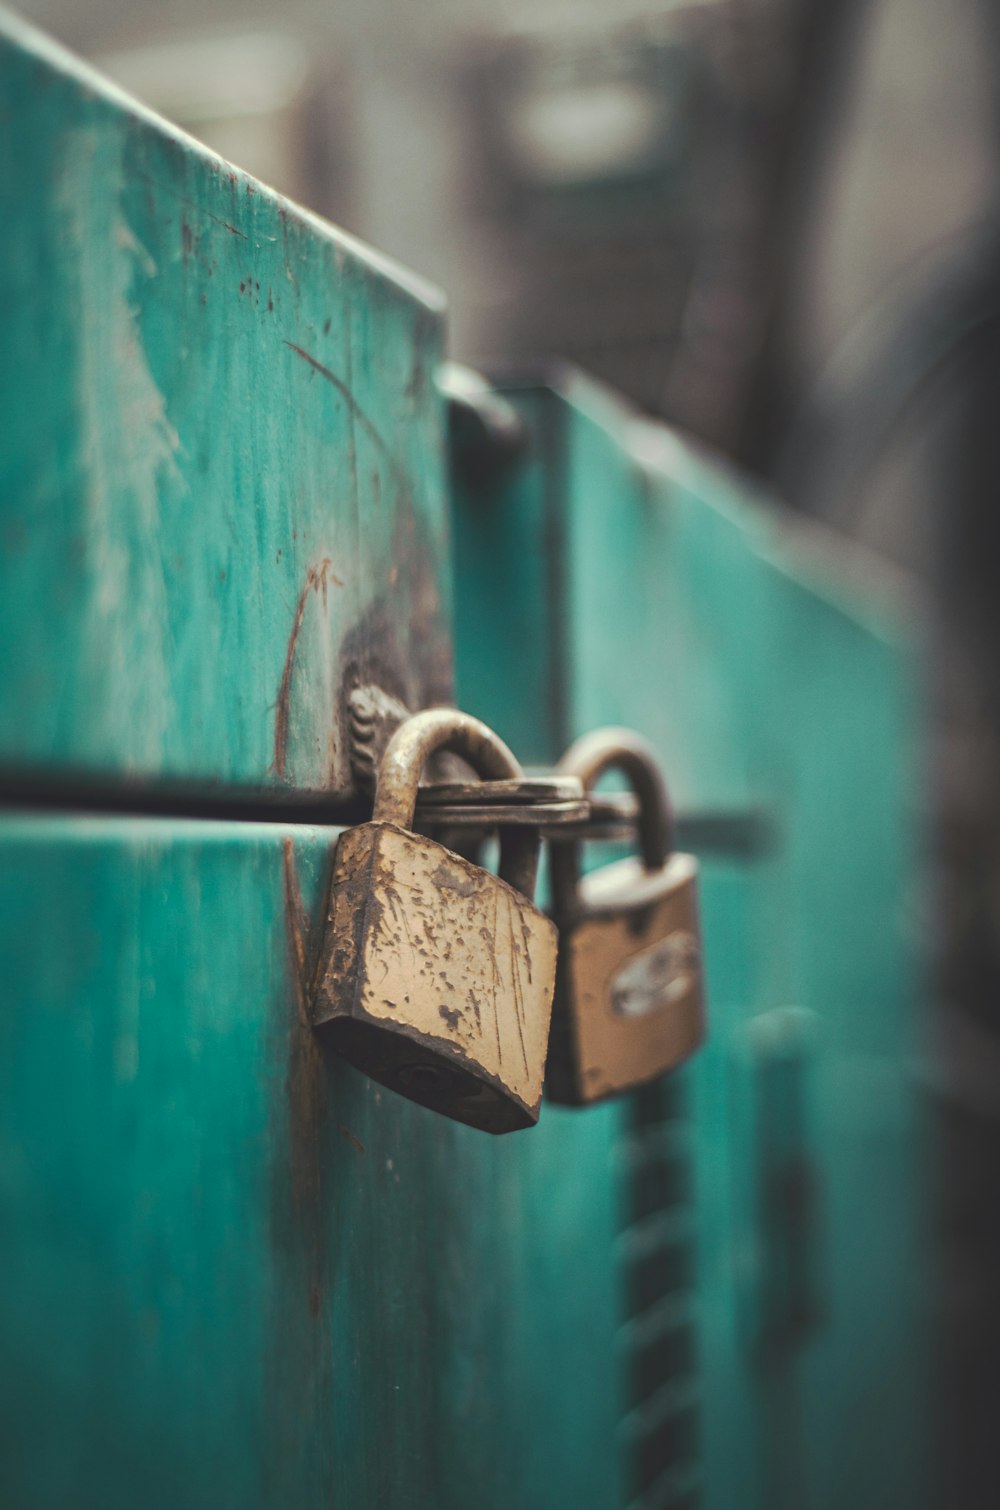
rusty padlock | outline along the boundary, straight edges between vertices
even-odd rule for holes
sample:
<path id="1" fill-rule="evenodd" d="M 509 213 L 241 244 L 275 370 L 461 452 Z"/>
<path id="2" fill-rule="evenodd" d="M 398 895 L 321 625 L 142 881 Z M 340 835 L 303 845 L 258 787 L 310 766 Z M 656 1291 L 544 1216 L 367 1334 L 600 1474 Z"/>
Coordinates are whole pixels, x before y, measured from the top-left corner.
<path id="1" fill-rule="evenodd" d="M 670 851 L 672 824 L 666 791 L 653 749 L 632 730 L 609 728 L 584 736 L 572 746 L 558 766 L 560 773 L 578 776 L 588 792 L 604 772 L 615 769 L 626 775 L 639 800 L 639 856 L 623 859 L 580 877 L 580 841 L 552 842 L 552 914 L 560 929 L 557 985 L 545 1089 L 549 1100 L 579 1106 L 621 1093 L 651 1079 L 689 1057 L 705 1035 L 695 857 Z"/>
<path id="2" fill-rule="evenodd" d="M 391 738 L 379 767 L 372 821 L 344 831 L 338 842 L 333 870 L 328 931 L 317 980 L 313 1024 L 332 1048 L 375 1080 L 441 1114 L 497 1134 L 533 1125 L 538 1119 L 556 968 L 557 929 L 532 902 L 539 845 L 537 831 L 502 830 L 499 877 L 412 830 L 419 778 L 427 760 L 438 749 L 458 753 L 485 779 L 520 779 L 524 773 L 510 750 L 487 726 L 460 711 L 429 709 L 408 718 Z"/>

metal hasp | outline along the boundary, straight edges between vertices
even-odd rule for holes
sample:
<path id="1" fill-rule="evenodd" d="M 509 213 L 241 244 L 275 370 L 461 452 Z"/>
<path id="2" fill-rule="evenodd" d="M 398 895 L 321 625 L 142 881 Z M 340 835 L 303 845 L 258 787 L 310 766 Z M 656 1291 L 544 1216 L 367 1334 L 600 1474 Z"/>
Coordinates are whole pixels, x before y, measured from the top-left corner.
<path id="1" fill-rule="evenodd" d="M 500 876 L 494 876 L 431 839 L 412 833 L 420 772 L 433 752 L 446 749 L 462 756 L 486 778 L 517 781 L 523 772 L 508 747 L 480 721 L 449 709 L 429 709 L 408 719 L 389 741 L 378 772 L 373 821 L 345 831 L 338 842 L 333 873 L 327 938 L 321 957 L 313 1022 L 327 1044 L 378 1082 L 435 1111 L 495 1134 L 532 1126 L 538 1119 L 556 965 L 556 929 L 532 903 L 539 843 L 537 829 L 509 829 L 501 833 Z"/>
<path id="2" fill-rule="evenodd" d="M 519 781 L 461 782 L 437 782 L 419 787 L 416 813 L 424 827 L 440 830 L 454 827 L 473 831 L 483 835 L 511 826 L 539 828 L 542 837 L 588 825 L 592 806 L 584 797 L 582 784 L 575 777 L 546 775 L 526 777 Z"/>
<path id="3" fill-rule="evenodd" d="M 554 1101 L 580 1106 L 635 1088 L 685 1061 L 705 1037 L 700 935 L 696 891 L 697 863 L 692 855 L 672 853 L 672 826 L 667 794 L 653 749 L 628 728 L 606 728 L 581 737 L 560 760 L 559 771 L 579 778 L 588 793 L 603 774 L 614 769 L 625 775 L 638 794 L 640 857 L 620 860 L 581 877 L 579 841 L 552 844 L 552 914 L 559 926 L 560 942 L 552 1040 L 546 1074 L 546 1095 Z"/>

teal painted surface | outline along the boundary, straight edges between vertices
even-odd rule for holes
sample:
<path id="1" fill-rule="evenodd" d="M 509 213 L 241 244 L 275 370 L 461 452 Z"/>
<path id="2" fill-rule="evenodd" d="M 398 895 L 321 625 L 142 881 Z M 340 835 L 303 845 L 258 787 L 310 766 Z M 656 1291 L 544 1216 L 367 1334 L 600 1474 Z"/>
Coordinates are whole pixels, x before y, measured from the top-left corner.
<path id="1" fill-rule="evenodd" d="M 562 450 L 558 430 L 545 422 L 552 399 L 544 392 L 523 394 L 520 403 L 533 431 L 534 443 L 511 475 L 505 468 L 497 478 L 484 477 L 471 491 L 455 482 L 454 581 L 455 624 L 460 642 L 456 647 L 456 665 L 461 674 L 460 705 L 463 696 L 504 722 L 505 737 L 525 764 L 551 763 L 565 743 L 563 600 Z"/>
<path id="2" fill-rule="evenodd" d="M 920 1023 L 914 940 L 905 930 L 915 873 L 914 829 L 916 701 L 905 637 L 885 585 L 852 581 L 848 562 L 821 539 L 796 534 L 668 434 L 634 427 L 583 394 L 568 433 L 572 719 L 579 728 L 614 717 L 637 725 L 662 748 L 682 807 L 763 805 L 777 832 L 774 853 L 746 877 L 749 948 L 740 995 L 720 998 L 712 1046 L 694 1071 L 695 1092 L 715 1053 L 733 1060 L 723 1072 L 735 1113 L 727 1125 L 698 1118 L 707 1202 L 722 1170 L 731 1184 L 721 1219 L 730 1221 L 720 1283 L 703 1291 L 706 1474 L 719 1476 L 718 1502 L 745 1504 L 747 1483 L 733 1463 L 733 1428 L 745 1430 L 745 1410 L 712 1411 L 713 1376 L 742 1378 L 756 1409 L 745 1455 L 762 1507 L 920 1504 L 925 1367 L 917 1301 L 922 1233 L 918 1181 L 922 1153 L 912 1072 Z M 711 1320 L 718 1305 L 755 1310 L 766 1278 L 754 1272 L 764 1240 L 757 1223 L 740 1220 L 740 1207 L 755 1179 L 758 1129 L 746 1118 L 746 1080 L 733 1030 L 758 1014 L 789 1005 L 806 1009 L 819 1019 L 812 1088 L 827 1296 L 827 1324 L 799 1348 L 765 1366 Z M 617 622 L 620 645 L 656 645 L 663 653 L 636 658 L 629 678 L 602 623 Z M 728 949 L 728 917 L 705 915 L 709 966 Z"/>
<path id="3" fill-rule="evenodd" d="M 523 1134 L 494 1141 L 382 1092 L 339 1060 L 319 1058 L 302 1013 L 298 938 L 308 963 L 315 949 L 333 833 L 316 828 L 37 816 L 6 820 L 0 832 L 0 958 L 6 1007 L 0 1025 L 0 1336 L 1 1497 L 6 1505 L 151 1505 L 545 1506 L 613 1503 L 603 1440 L 576 1439 L 571 1457 L 553 1451 L 569 1418 L 592 1420 L 603 1385 L 592 1356 L 605 1348 L 597 1298 L 572 1280 L 573 1255 L 579 1242 L 609 1240 L 607 1210 L 594 1201 L 581 1228 L 575 1196 L 595 1147 L 566 1119 L 555 1118 L 545 1143 Z M 559 1317 L 544 1337 L 535 1332 L 540 1296 L 560 1297 Z"/>
<path id="4" fill-rule="evenodd" d="M 756 861 L 706 857 L 704 895 L 713 1031 L 708 1049 L 679 1081 L 680 1126 L 637 1135 L 638 1102 L 578 1114 L 546 1108 L 537 1131 L 492 1141 L 393 1098 L 315 1050 L 303 1008 L 323 915 L 331 830 L 42 815 L 5 820 L 0 831 L 0 1205 L 1 1499 L 17 1505 L 302 1504 L 569 1507 L 641 1503 L 634 1467 L 649 1426 L 629 1373 L 650 1327 L 626 1317 L 625 1288 L 657 1231 L 630 1207 L 642 1149 L 691 1144 L 696 1184 L 665 1226 L 698 1242 L 698 1287 L 677 1286 L 684 1320 L 698 1310 L 702 1480 L 708 1510 L 919 1504 L 921 1346 L 910 1303 L 918 1277 L 914 1111 L 907 1078 L 917 1000 L 900 914 L 912 856 L 906 794 L 914 708 L 905 647 L 878 591 L 856 589 L 685 447 L 585 388 L 518 399 L 541 444 L 523 470 L 457 510 L 459 695 L 534 760 L 551 759 L 573 732 L 614 718 L 640 727 L 661 749 L 682 808 L 765 809 L 777 842 Z M 129 104 L 9 19 L 0 26 L 7 145 L 0 162 L 7 337 L 0 360 L 6 429 L 0 451 L 0 763 L 69 784 L 77 776 L 347 790 L 340 689 L 371 678 L 416 706 L 449 691 L 448 593 L 436 298 Z M 800 1346 L 760 1358 L 775 1244 L 760 1197 L 761 1158 L 785 1156 L 773 1120 L 801 1094 L 801 1142 L 815 1149 L 823 1191 L 815 1274 L 824 1314 Z M 761 1024 L 786 1005 L 805 1008 L 818 1024 L 807 1079 L 790 1084 L 760 1057 Z M 666 1477 L 644 1501 L 681 1504 L 691 1477 Z"/>
<path id="5" fill-rule="evenodd" d="M 547 1137 L 490 1140 L 398 1100 L 315 1049 L 304 1006 L 323 921 L 330 829 L 37 814 L 0 823 L 0 977 L 4 982 L 0 1160 L 1 1501 L 19 1505 L 143 1505 L 571 1506 L 616 1503 L 613 1250 L 618 1222 L 612 1190 L 587 1174 L 607 1154 L 605 1126 L 547 1116 Z M 451 682 L 442 412 L 431 376 L 440 350 L 440 311 L 433 296 L 126 102 L 46 42 L 5 19 L 0 48 L 6 115 L 0 196 L 10 227 L 0 257 L 12 305 L 0 367 L 8 424 L 0 450 L 2 490 L 0 781 L 23 770 L 72 794 L 82 774 L 158 795 L 175 784 L 347 789 L 342 692 L 369 679 L 415 706 L 448 695 Z M 599 1260 L 578 1274 L 581 1244 Z"/>
<path id="6" fill-rule="evenodd" d="M 921 1021 L 914 940 L 905 927 L 914 875 L 916 700 L 905 620 L 889 585 L 822 538 L 794 528 L 666 430 L 639 421 L 606 395 L 580 381 L 561 395 L 534 391 L 512 395 L 536 433 L 535 456 L 502 482 L 489 510 L 460 497 L 456 509 L 458 687 L 461 700 L 504 732 L 534 719 L 552 759 L 563 740 L 597 724 L 622 722 L 645 733 L 661 751 L 680 811 L 764 814 L 774 841 L 754 859 L 705 855 L 703 901 L 711 1013 L 710 1043 L 681 1079 L 690 1102 L 697 1182 L 701 1423 L 705 1505 L 717 1510 L 921 1504 L 927 1363 L 921 1321 L 920 1125 L 911 1073 Z M 799 1337 L 761 1348 L 761 1321 L 775 1297 L 773 1265 L 781 1251 L 761 1193 L 765 1166 L 784 1156 L 772 1138 L 774 1075 L 749 1048 L 775 1009 L 803 1008 L 817 1024 L 802 1084 L 780 1092 L 801 1099 L 802 1140 L 818 1187 L 815 1228 L 798 1247 L 810 1272 L 794 1281 L 819 1291 L 820 1317 Z M 551 700 L 526 711 L 516 661 L 480 678 L 483 643 L 503 648 L 502 619 L 490 622 L 470 583 L 506 528 L 519 528 L 546 465 L 559 483 L 547 522 L 530 513 L 533 535 L 549 533 L 561 558 L 560 640 L 541 645 L 538 659 L 557 657 L 563 728 L 555 730 Z M 524 619 L 543 622 L 536 563 L 492 590 Z M 602 1180 L 621 1189 L 628 1171 L 616 1167 L 616 1139 L 610 1127 Z"/>
<path id="7" fill-rule="evenodd" d="M 186 781 L 348 790 L 351 782 L 339 686 L 372 678 L 412 707 L 448 698 L 451 682 L 441 408 L 433 380 L 443 336 L 438 296 L 137 107 L 47 41 L 0 13 L 0 82 L 4 103 L 0 165 L 0 276 L 5 302 L 0 387 L 5 429 L 0 459 L 0 635 L 6 672 L 0 684 L 0 766 Z M 275 738 L 275 707 L 287 725 L 280 746 Z"/>
<path id="8" fill-rule="evenodd" d="M 620 1233 L 622 1218 L 617 1157 L 621 1109 L 611 1104 L 580 1113 L 546 1105 L 536 1130 L 518 1142 L 516 1178 L 528 1236 L 517 1299 L 504 1323 L 522 1358 L 538 1362 L 511 1465 L 509 1505 L 612 1507 L 625 1503 L 627 1474 L 619 1440 L 629 1401 L 621 1361 Z M 564 607 L 560 590 L 562 479 L 560 450 L 549 446 L 545 422 L 550 400 L 546 394 L 530 394 L 523 401 L 538 441 L 516 470 L 469 493 L 459 489 L 453 499 L 457 696 L 459 704 L 489 716 L 526 763 L 551 763 L 565 744 L 561 697 L 565 681 L 560 622 Z"/>

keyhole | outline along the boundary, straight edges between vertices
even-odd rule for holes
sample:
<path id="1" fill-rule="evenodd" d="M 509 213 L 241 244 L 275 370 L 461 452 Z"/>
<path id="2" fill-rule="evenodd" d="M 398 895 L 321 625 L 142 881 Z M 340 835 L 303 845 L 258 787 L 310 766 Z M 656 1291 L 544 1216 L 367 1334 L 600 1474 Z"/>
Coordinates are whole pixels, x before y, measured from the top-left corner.
<path id="1" fill-rule="evenodd" d="M 398 1082 L 410 1092 L 441 1095 L 457 1093 L 459 1087 L 459 1077 L 452 1071 L 444 1067 L 428 1063 L 417 1063 L 400 1068 L 397 1076 Z"/>

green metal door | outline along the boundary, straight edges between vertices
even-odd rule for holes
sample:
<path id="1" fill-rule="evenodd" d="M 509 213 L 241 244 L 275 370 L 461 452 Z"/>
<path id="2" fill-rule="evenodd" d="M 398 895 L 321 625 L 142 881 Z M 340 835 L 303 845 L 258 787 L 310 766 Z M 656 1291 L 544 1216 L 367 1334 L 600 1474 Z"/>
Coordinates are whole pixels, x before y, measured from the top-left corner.
<path id="1" fill-rule="evenodd" d="M 920 1505 L 926 1492 L 926 1351 L 921 1307 L 924 1265 L 919 1176 L 923 1158 L 915 1078 L 920 1019 L 913 912 L 917 703 L 906 600 L 879 568 L 788 520 L 676 436 L 635 416 L 601 389 L 568 375 L 560 385 L 507 392 L 526 429 L 520 461 L 478 456 L 476 485 L 455 493 L 458 698 L 537 761 L 548 762 L 580 732 L 604 723 L 635 726 L 662 752 L 686 845 L 699 853 L 710 1012 L 709 1042 L 693 1063 L 654 1091 L 590 1113 L 550 1113 L 540 1137 L 590 1138 L 587 1186 L 578 1185 L 580 1227 L 598 1186 L 613 1190 L 621 1230 L 615 1246 L 620 1454 L 627 1502 L 638 1506 L 699 1504 L 714 1510 L 799 1510 Z"/>
<path id="2" fill-rule="evenodd" d="M 900 917 L 911 824 L 900 804 L 913 729 L 908 664 L 878 593 L 855 592 L 670 436 L 636 424 L 589 390 L 517 395 L 534 446 L 505 478 L 448 496 L 438 296 L 157 121 L 9 17 L 0 24 L 4 428 L 0 442 L 0 786 L 0 1034 L 0 1484 L 5 1505 L 422 1507 L 815 1506 L 918 1504 L 919 1333 L 912 1321 L 915 1131 L 906 1078 L 915 1000 Z M 351 692 L 412 709 L 450 698 L 455 644 L 460 702 L 491 720 L 527 761 L 550 761 L 570 734 L 612 719 L 637 725 L 657 743 L 703 859 L 713 1038 L 693 1069 L 620 1104 L 580 1114 L 546 1108 L 536 1130 L 495 1141 L 400 1100 L 315 1048 L 307 1004 L 337 826 L 362 816 Z"/>

